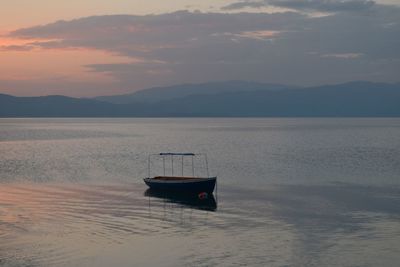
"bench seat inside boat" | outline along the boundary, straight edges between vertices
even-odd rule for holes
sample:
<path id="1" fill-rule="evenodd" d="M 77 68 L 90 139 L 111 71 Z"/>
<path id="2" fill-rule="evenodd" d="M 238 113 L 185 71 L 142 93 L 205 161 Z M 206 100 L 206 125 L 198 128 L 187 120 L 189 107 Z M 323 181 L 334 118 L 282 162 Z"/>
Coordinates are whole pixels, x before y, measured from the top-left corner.
<path id="1" fill-rule="evenodd" d="M 199 177 L 190 177 L 174 176 L 157 176 L 152 179 L 163 180 L 180 180 L 197 179 L 202 179 Z"/>

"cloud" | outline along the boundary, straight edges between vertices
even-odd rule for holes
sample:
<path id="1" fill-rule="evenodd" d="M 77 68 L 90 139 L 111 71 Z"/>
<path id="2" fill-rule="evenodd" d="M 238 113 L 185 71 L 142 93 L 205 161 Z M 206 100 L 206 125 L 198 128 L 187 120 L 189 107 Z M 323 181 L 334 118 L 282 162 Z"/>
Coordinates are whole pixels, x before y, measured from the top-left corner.
<path id="1" fill-rule="evenodd" d="M 321 57 L 330 58 L 349 59 L 355 59 L 360 57 L 364 55 L 361 53 L 344 53 L 342 54 L 327 54 L 321 55 Z"/>
<path id="2" fill-rule="evenodd" d="M 0 46 L 0 51 L 29 51 L 34 49 L 34 46 L 30 45 L 2 45 L 4 46 Z"/>
<path id="3" fill-rule="evenodd" d="M 369 0 L 260 0 L 248 0 L 246 1 L 241 1 L 232 3 L 222 8 L 224 10 L 234 10 L 246 8 L 258 8 L 268 6 L 272 6 L 286 8 L 296 10 L 304 10 L 326 12 L 353 11 L 364 10 L 369 8 L 373 6 L 376 2 Z"/>
<path id="4" fill-rule="evenodd" d="M 287 12 L 283 15 L 277 14 L 232 14 L 210 13 L 192 13 L 185 11 L 181 11 L 172 13 L 159 15 L 138 16 L 120 15 L 91 17 L 69 21 L 61 21 L 47 25 L 21 29 L 11 33 L 12 37 L 54 39 L 54 41 L 38 41 L 30 45 L 44 49 L 81 48 L 98 49 L 122 55 L 141 59 L 145 61 L 154 61 L 171 63 L 200 62 L 207 60 L 220 60 L 225 59 L 229 56 L 231 60 L 243 53 L 242 49 L 247 43 L 251 45 L 257 39 L 279 38 L 280 32 L 292 27 L 298 22 L 304 20 L 305 16 L 300 14 Z"/>
<path id="5" fill-rule="evenodd" d="M 112 87 L 128 91 L 147 87 L 180 83 L 238 79 L 303 85 L 342 82 L 353 80 L 398 81 L 400 65 L 400 24 L 400 8 L 380 5 L 376 4 L 364 12 L 338 12 L 329 16 L 313 17 L 298 12 L 268 13 L 207 13 L 180 11 L 166 14 L 141 16 L 125 15 L 96 16 L 67 21 L 60 21 L 50 24 L 15 30 L 10 34 L 12 38 L 32 38 L 38 40 L 31 44 L 37 49 L 66 49 L 77 48 L 101 50 L 131 58 L 131 63 L 89 64 L 85 66 L 88 71 L 112 76 L 117 81 Z M 298 1 L 314 4 L 318 1 Z M 340 1 L 324 1 L 338 4 Z M 361 1 L 349 1 L 354 5 Z M 336 10 L 345 8 L 336 6 Z M 290 1 L 283 1 L 288 5 Z"/>
<path id="6" fill-rule="evenodd" d="M 224 10 L 234 10 L 248 8 L 259 8 L 264 7 L 268 4 L 264 1 L 241 1 L 239 2 L 235 2 L 222 7 L 221 9 Z"/>

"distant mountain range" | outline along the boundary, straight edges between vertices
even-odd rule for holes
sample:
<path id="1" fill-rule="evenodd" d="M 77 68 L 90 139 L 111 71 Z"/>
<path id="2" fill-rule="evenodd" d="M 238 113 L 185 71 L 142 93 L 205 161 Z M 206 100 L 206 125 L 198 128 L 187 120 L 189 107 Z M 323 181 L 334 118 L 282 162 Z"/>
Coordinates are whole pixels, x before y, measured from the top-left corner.
<path id="1" fill-rule="evenodd" d="M 16 97 L 8 95 L 0 94 L 0 117 L 400 117 L 400 84 L 361 82 L 353 82 L 335 85 L 329 85 L 305 88 L 297 88 L 289 86 L 238 81 L 229 81 L 216 83 L 190 84 L 147 89 L 126 95 L 108 96 L 97 97 L 92 99 L 74 98 L 62 96 L 27 97 Z"/>
<path id="2" fill-rule="evenodd" d="M 116 104 L 145 103 L 155 103 L 166 100 L 171 100 L 177 98 L 181 98 L 193 95 L 210 95 L 223 93 L 246 92 L 268 90 L 276 90 L 294 88 L 293 86 L 252 82 L 244 81 L 227 81 L 223 82 L 213 82 L 197 84 L 186 84 L 164 87 L 156 87 L 142 90 L 129 94 L 109 96 L 101 96 L 93 99 Z"/>

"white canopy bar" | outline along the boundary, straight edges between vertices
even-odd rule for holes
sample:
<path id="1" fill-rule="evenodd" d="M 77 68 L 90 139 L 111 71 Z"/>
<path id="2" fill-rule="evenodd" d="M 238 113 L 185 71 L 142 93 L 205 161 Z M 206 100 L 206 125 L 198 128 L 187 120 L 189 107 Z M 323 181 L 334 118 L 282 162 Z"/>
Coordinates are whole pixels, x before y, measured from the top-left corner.
<path id="1" fill-rule="evenodd" d="M 171 153 L 167 152 L 169 153 L 159 153 L 160 156 L 195 156 L 195 154 L 193 153 Z"/>

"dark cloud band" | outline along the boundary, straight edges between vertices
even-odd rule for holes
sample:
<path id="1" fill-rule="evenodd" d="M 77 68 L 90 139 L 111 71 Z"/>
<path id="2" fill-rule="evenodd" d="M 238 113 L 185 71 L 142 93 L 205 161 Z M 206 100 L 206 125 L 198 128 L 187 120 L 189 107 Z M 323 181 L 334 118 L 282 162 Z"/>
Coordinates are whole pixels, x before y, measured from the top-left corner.
<path id="1" fill-rule="evenodd" d="M 224 10 L 234 10 L 246 8 L 257 8 L 269 6 L 281 7 L 296 10 L 305 10 L 327 12 L 352 11 L 364 10 L 369 8 L 373 6 L 376 2 L 369 0 L 349 0 L 345 1 L 341 0 L 260 0 L 250 0 L 246 1 L 241 1 L 232 3 L 222 8 Z"/>

